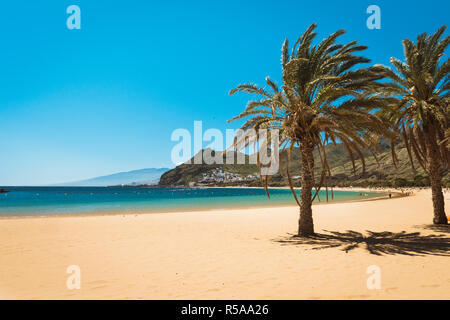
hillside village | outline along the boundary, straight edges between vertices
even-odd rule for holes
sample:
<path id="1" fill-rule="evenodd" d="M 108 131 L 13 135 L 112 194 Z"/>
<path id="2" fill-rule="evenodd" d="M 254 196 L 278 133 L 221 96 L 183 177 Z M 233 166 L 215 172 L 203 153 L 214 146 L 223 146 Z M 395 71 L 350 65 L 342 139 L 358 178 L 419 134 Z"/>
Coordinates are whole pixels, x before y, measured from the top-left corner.
<path id="1" fill-rule="evenodd" d="M 208 185 L 220 183 L 246 182 L 257 180 L 257 176 L 251 174 L 247 175 L 243 175 L 238 173 L 234 173 L 222 170 L 222 168 L 215 168 L 207 173 L 202 173 L 202 177 L 199 179 L 195 185 Z"/>

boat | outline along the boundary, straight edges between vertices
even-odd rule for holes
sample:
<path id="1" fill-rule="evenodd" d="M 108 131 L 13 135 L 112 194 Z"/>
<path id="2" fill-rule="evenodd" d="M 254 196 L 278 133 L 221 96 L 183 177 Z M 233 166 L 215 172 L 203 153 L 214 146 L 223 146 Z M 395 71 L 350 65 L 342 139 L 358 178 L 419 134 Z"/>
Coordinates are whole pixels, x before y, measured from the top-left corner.
<path id="1" fill-rule="evenodd" d="M 1 188 L 0 189 L 0 193 L 8 193 L 9 191 L 5 189 Z"/>

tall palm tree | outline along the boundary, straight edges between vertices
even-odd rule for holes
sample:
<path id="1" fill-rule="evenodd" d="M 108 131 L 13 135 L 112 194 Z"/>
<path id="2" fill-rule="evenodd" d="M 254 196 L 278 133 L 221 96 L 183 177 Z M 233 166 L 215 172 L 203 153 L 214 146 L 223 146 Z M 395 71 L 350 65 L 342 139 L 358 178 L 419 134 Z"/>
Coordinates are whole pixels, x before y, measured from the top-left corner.
<path id="1" fill-rule="evenodd" d="M 295 145 L 300 149 L 302 166 L 301 191 L 299 202 L 293 187 L 289 172 L 289 163 L 290 157 L 286 155 L 286 172 L 291 190 L 300 208 L 300 215 L 298 229 L 298 236 L 310 236 L 314 234 L 312 211 L 312 202 L 323 184 L 331 174 L 325 151 L 326 144 L 340 142 L 344 144 L 354 164 L 355 153 L 359 156 L 365 169 L 364 157 L 361 150 L 366 148 L 375 152 L 377 136 L 372 134 L 370 130 L 382 131 L 384 127 L 377 115 L 368 112 L 383 102 L 383 96 L 374 93 L 378 80 L 382 78 L 373 68 L 354 68 L 361 63 L 366 63 L 370 60 L 353 54 L 358 51 L 365 50 L 365 46 L 357 45 L 356 40 L 346 44 L 336 44 L 336 39 L 346 31 L 340 30 L 332 34 L 316 46 L 312 45 L 316 25 L 312 24 L 294 45 L 290 53 L 288 39 L 282 45 L 282 71 L 283 85 L 281 89 L 270 79 L 266 78 L 269 90 L 250 84 L 243 84 L 230 91 L 230 95 L 240 91 L 257 95 L 258 99 L 249 102 L 244 112 L 229 121 L 244 118 L 248 118 L 242 127 L 243 130 L 278 129 L 280 134 L 280 146 L 284 149 L 288 148 L 290 155 Z M 318 150 L 322 167 L 319 181 L 315 182 L 313 149 Z M 262 178 L 267 191 L 268 175 Z M 316 185 L 316 192 L 313 198 L 312 192 Z M 258 135 L 254 141 L 258 140 Z"/>
<path id="2" fill-rule="evenodd" d="M 432 35 L 422 34 L 417 37 L 416 44 L 407 39 L 403 40 L 404 53 L 406 62 L 402 62 L 395 58 L 391 58 L 390 63 L 395 67 L 395 71 L 385 66 L 376 66 L 388 78 L 392 80 L 391 85 L 384 87 L 386 93 L 389 93 L 398 98 L 398 102 L 386 106 L 380 111 L 380 115 L 391 121 L 394 127 L 401 135 L 408 151 L 413 170 L 415 171 L 412 154 L 416 157 L 420 166 L 426 171 L 430 178 L 434 213 L 433 224 L 447 224 L 444 199 L 442 191 L 441 177 L 442 171 L 448 170 L 450 162 L 450 147 L 448 141 L 450 134 L 449 124 L 450 120 L 450 61 L 440 62 L 450 41 L 450 35 L 440 40 L 447 27 L 443 26 Z"/>

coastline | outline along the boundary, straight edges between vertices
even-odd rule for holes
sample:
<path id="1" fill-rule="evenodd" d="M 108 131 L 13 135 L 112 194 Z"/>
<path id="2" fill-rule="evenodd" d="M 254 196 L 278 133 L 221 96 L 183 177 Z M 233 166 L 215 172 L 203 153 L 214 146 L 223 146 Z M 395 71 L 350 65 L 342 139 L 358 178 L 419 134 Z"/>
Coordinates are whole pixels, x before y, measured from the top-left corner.
<path id="1" fill-rule="evenodd" d="M 119 215 L 136 215 L 159 214 L 171 214 L 183 212 L 213 212 L 219 210 L 269 209 L 286 208 L 299 208 L 292 196 L 292 204 L 279 204 L 249 205 L 235 206 L 229 207 L 203 208 L 201 207 L 178 210 L 174 209 L 168 210 L 158 210 L 145 212 L 121 211 L 120 210 L 114 211 L 97 211 L 78 213 L 68 213 L 57 215 L 53 214 L 49 215 L 42 214 L 38 215 L 26 215 L 0 216 L 0 220 L 17 219 L 53 218 L 70 217 L 110 216 Z M 332 190 L 337 191 L 366 192 L 385 194 L 384 196 L 346 200 L 316 201 L 313 202 L 313 206 L 322 205 L 329 205 L 339 203 L 347 203 L 371 201 L 386 200 L 390 199 L 387 194 L 392 194 L 392 198 L 405 197 L 406 195 L 396 190 L 393 191 L 389 189 L 373 190 L 369 188 L 335 188 Z M 210 188 L 257 188 L 263 189 L 263 187 L 252 187 L 230 186 L 228 187 L 207 187 Z M 289 187 L 270 187 L 269 189 L 289 189 Z M 296 192 L 302 188 L 295 188 Z"/>
<path id="2" fill-rule="evenodd" d="M 338 232 L 346 235 L 343 245 L 315 250 L 313 245 L 282 244 L 279 239 L 288 239 L 297 228 L 298 207 L 219 210 L 208 212 L 182 212 L 170 214 L 147 214 L 49 218 L 4 219 L 0 221 L 0 298 L 5 299 L 280 299 L 450 299 L 449 257 L 437 255 L 430 249 L 396 246 L 396 235 L 404 232 L 420 243 L 422 236 L 443 234 L 448 236 L 448 231 L 429 230 L 432 217 L 432 206 L 429 190 L 420 190 L 414 196 L 394 198 L 389 201 L 369 201 L 345 203 L 334 203 L 313 207 L 315 228 L 317 233 Z M 82 274 L 81 290 L 70 290 L 66 288 L 67 268 L 70 264 L 79 266 Z M 383 281 L 380 290 L 369 290 L 366 285 L 368 275 L 366 269 L 372 265 L 380 266 Z M 346 230 L 369 236 L 368 241 L 355 239 L 357 246 L 347 252 L 343 250 L 352 236 Z M 388 232 L 381 241 L 372 240 L 366 230 L 373 232 Z M 450 205 L 448 192 L 445 201 Z M 371 247 L 378 255 L 368 251 Z"/>

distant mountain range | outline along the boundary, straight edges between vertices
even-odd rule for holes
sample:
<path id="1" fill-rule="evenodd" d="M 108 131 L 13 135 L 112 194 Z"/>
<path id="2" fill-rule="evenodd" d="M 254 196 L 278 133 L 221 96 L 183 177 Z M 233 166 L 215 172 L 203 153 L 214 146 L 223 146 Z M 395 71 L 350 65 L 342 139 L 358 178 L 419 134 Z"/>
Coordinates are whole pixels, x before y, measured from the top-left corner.
<path id="1" fill-rule="evenodd" d="M 122 172 L 93 178 L 85 180 L 77 181 L 66 183 L 58 184 L 58 186 L 105 186 L 128 185 L 144 185 L 142 184 L 154 185 L 158 184 L 159 181 L 162 174 L 171 169 L 168 168 L 146 168 L 148 169 L 135 170 L 126 172 Z"/>

